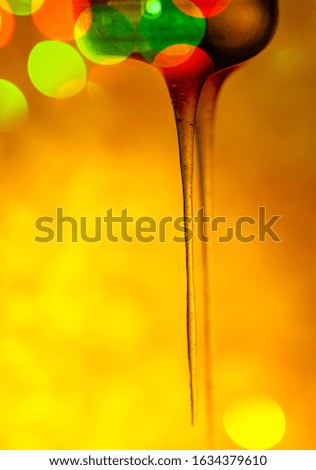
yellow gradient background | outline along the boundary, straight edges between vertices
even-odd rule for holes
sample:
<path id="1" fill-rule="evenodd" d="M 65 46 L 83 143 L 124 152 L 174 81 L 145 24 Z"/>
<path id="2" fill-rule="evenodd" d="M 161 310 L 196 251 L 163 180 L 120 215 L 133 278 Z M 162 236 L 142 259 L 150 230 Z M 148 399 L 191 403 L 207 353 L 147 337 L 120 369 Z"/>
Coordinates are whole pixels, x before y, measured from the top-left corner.
<path id="1" fill-rule="evenodd" d="M 0 449 L 202 449 L 206 447 L 203 399 L 201 395 L 198 426 L 191 429 L 186 350 L 184 245 L 173 243 L 124 243 L 34 243 L 36 218 L 46 215 L 54 216 L 57 206 L 73 217 L 103 215 L 111 206 L 116 214 L 126 207 L 133 217 L 147 215 L 159 219 L 167 215 L 181 216 L 182 202 L 176 131 L 171 106 L 162 78 L 152 67 L 129 61 L 109 69 L 102 83 L 66 100 L 56 100 L 43 96 L 34 88 L 27 74 L 27 59 L 36 42 L 44 40 L 30 17 L 18 17 L 12 42 L 0 51 L 1 78 L 17 84 L 29 101 L 30 121 L 17 132 L 0 136 L 0 244 Z M 315 129 L 316 112 L 315 25 L 316 1 L 280 0 L 280 23 L 275 38 L 266 50 L 228 78 L 218 103 L 215 154 L 215 214 L 226 215 L 231 222 L 240 215 L 256 216 L 258 206 L 267 206 L 268 216 L 283 214 L 277 228 L 283 243 L 222 244 L 214 246 L 214 391 L 216 446 L 220 449 L 240 449 L 224 425 L 230 405 L 240 396 L 269 396 L 286 421 L 284 437 L 274 447 L 278 449 L 315 449 L 316 438 L 315 245 L 316 148 Z M 89 76 L 96 77 L 95 65 L 87 62 Z M 260 430 L 266 443 L 270 426 Z M 282 426 L 272 414 L 271 427 Z M 197 261 L 197 282 L 200 278 L 200 265 Z"/>

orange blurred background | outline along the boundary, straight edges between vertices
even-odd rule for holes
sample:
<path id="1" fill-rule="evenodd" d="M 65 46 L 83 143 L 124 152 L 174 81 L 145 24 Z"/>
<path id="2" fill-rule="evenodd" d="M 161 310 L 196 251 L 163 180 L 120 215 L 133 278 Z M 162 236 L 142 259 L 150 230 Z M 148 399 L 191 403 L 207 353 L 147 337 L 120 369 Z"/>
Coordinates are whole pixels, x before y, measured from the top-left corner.
<path id="1" fill-rule="evenodd" d="M 115 215 L 126 207 L 133 217 L 148 215 L 156 219 L 183 213 L 176 130 L 167 90 L 158 72 L 148 65 L 129 61 L 102 70 L 87 61 L 88 73 L 103 89 L 92 86 L 71 99 L 55 100 L 41 95 L 33 86 L 27 74 L 27 58 L 36 43 L 44 39 L 29 16 L 17 17 L 13 41 L 0 51 L 1 78 L 16 83 L 28 99 L 31 118 L 18 132 L 1 134 L 0 235 L 1 242 L 0 323 L 0 449 L 206 449 L 202 396 L 197 428 L 190 427 L 185 311 L 185 245 L 173 243 L 109 243 L 34 243 L 36 218 L 46 215 L 54 216 L 57 206 L 75 218 L 101 216 L 112 206 Z M 286 417 L 286 431 L 275 449 L 314 449 L 316 437 L 314 426 L 316 416 L 315 339 L 315 222 L 314 215 L 316 162 L 315 158 L 316 78 L 314 59 L 316 1 L 280 0 L 280 21 L 276 36 L 266 50 L 230 76 L 222 91 L 217 109 L 215 159 L 215 214 L 227 216 L 231 221 L 242 215 L 256 216 L 258 206 L 267 206 L 268 215 L 283 214 L 277 228 L 283 242 L 241 244 L 237 241 L 214 246 L 214 352 L 213 361 L 216 447 L 220 449 L 239 449 L 224 425 L 225 412 L 236 397 L 261 393 L 276 400 Z M 197 262 L 197 281 L 200 276 Z"/>

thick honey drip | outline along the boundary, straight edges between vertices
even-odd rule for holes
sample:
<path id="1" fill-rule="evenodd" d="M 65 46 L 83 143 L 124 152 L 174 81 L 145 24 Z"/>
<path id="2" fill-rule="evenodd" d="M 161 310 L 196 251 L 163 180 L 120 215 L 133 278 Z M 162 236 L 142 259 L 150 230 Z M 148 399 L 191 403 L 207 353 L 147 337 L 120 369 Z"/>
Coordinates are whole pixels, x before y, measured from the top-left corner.
<path id="1" fill-rule="evenodd" d="M 195 304 L 194 273 L 193 246 L 193 237 L 189 235 L 193 233 L 193 175 L 194 165 L 193 156 L 195 128 L 195 119 L 200 87 L 199 82 L 189 84 L 189 88 L 180 84 L 174 83 L 168 84 L 175 115 L 179 142 L 180 162 L 183 191 L 183 206 L 185 221 L 186 259 L 187 287 L 187 335 L 190 378 L 191 408 L 191 416 L 192 426 L 195 423 L 197 411 L 196 361 L 197 353 L 196 313 Z"/>
<path id="2" fill-rule="evenodd" d="M 183 203 L 185 223 L 186 255 L 187 293 L 187 310 L 186 314 L 187 324 L 187 341 L 190 378 L 191 408 L 191 420 L 193 426 L 196 422 L 197 412 L 197 319 L 195 304 L 194 269 L 194 248 L 193 244 L 194 226 L 193 219 L 194 215 L 193 200 L 194 147 L 194 143 L 196 127 L 196 114 L 201 90 L 207 78 L 213 70 L 213 62 L 204 53 L 191 56 L 193 67 L 183 66 L 175 67 L 170 70 L 162 70 L 169 92 L 175 116 L 178 137 L 183 193 Z"/>

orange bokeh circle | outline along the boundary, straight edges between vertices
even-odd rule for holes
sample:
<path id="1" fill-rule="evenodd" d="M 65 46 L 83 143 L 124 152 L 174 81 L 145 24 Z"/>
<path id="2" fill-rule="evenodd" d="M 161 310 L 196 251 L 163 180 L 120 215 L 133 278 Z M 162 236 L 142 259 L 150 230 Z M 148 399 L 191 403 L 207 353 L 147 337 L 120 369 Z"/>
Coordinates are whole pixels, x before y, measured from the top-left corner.
<path id="1" fill-rule="evenodd" d="M 12 13 L 12 10 L 10 14 L 10 6 L 6 0 L 2 0 L 1 6 L 0 9 L 0 47 L 5 47 L 10 41 L 13 35 L 15 24 L 15 17 Z M 5 5 L 5 9 L 3 9 L 4 3 Z"/>
<path id="2" fill-rule="evenodd" d="M 72 0 L 46 0 L 40 10 L 36 11 L 32 16 L 34 23 L 42 35 L 49 39 L 64 41 L 70 41 L 74 39 L 75 20 L 74 9 Z"/>

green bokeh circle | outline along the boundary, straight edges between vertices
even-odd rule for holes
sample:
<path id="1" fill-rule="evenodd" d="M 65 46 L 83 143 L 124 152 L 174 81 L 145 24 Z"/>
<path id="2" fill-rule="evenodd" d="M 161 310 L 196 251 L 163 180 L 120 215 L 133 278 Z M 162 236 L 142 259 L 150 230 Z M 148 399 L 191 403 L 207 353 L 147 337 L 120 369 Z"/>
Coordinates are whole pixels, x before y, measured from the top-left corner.
<path id="1" fill-rule="evenodd" d="M 0 132 L 8 132 L 16 130 L 20 125 L 27 121 L 28 114 L 28 105 L 26 100 L 23 94 L 17 86 L 10 82 L 5 80 L 0 79 Z"/>
<path id="2" fill-rule="evenodd" d="M 37 44 L 31 52 L 28 62 L 28 69 L 30 78 L 34 86 L 42 93 L 47 96 L 55 98 L 67 98 L 73 96 L 82 90 L 86 83 L 86 66 L 81 56 L 78 51 L 68 44 L 57 41 L 44 41 Z"/>
<path id="3" fill-rule="evenodd" d="M 198 46 L 202 40 L 206 29 L 206 22 L 205 18 L 197 18 L 186 15 L 176 7 L 172 0 L 160 0 L 161 6 L 161 11 L 158 16 L 154 15 L 150 16 L 147 11 L 143 16 L 137 28 L 137 46 L 140 52 L 146 60 L 152 61 L 157 54 L 167 48 L 179 44 L 185 44 L 193 46 Z"/>
<path id="4" fill-rule="evenodd" d="M 118 11 L 111 7 L 103 5 L 99 5 L 92 8 L 91 14 L 92 16 L 92 22 L 88 32 L 81 37 L 77 39 L 77 45 L 82 54 L 87 58 L 93 62 L 100 64 L 114 63 L 119 62 L 127 58 L 133 51 L 135 43 L 135 32 L 131 23 L 128 19 L 122 12 Z"/>

